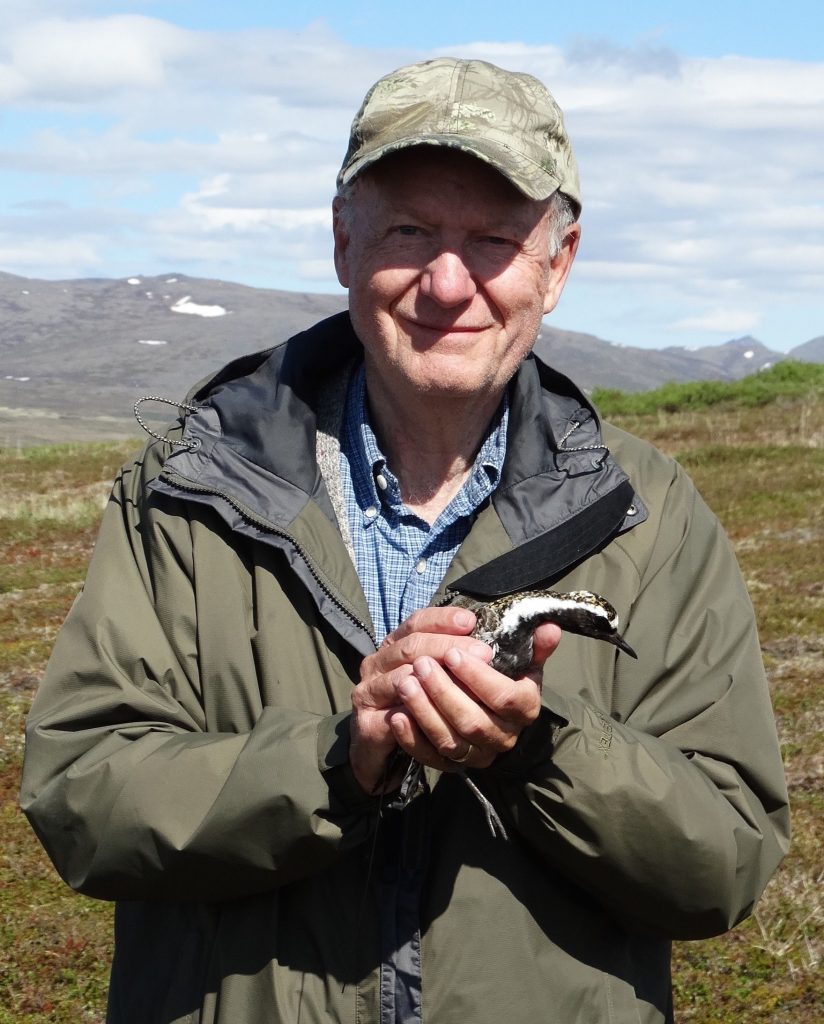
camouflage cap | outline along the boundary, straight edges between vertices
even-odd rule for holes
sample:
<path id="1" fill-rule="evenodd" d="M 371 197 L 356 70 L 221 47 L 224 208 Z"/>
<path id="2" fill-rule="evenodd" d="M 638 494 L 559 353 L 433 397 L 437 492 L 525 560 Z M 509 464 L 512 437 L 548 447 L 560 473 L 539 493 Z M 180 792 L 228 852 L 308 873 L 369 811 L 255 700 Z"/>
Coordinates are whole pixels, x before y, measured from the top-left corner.
<path id="1" fill-rule="evenodd" d="M 412 146 L 429 145 L 452 147 L 484 160 L 508 178 L 522 193 L 533 199 L 546 199 L 558 189 L 570 198 L 580 212 L 581 202 L 577 166 L 559 106 L 541 82 L 529 74 L 505 70 L 484 61 L 449 58 L 439 58 L 401 68 L 380 79 L 367 94 L 352 124 L 349 146 L 337 179 L 339 187 L 353 180 L 362 171 L 386 155 Z"/>

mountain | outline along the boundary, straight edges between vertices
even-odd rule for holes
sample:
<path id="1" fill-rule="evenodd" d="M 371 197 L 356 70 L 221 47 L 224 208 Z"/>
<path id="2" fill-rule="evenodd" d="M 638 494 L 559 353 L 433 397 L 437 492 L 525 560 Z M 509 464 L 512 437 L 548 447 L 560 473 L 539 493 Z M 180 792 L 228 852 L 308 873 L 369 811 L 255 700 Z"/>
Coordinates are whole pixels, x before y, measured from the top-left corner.
<path id="1" fill-rule="evenodd" d="M 316 321 L 346 307 L 346 296 L 286 292 L 176 274 L 113 279 L 54 281 L 36 280 L 0 272 L 0 445 L 132 435 L 136 428 L 131 412 L 135 399 L 150 393 L 181 400 L 194 383 L 239 355 L 274 345 Z M 536 352 L 587 390 L 599 385 L 645 391 L 668 380 L 735 379 L 785 357 L 752 338 L 739 338 L 723 345 L 693 350 L 675 347 L 653 350 L 613 344 L 591 335 L 544 326 L 536 344 Z M 790 356 L 824 362 L 824 336 L 795 349 Z M 154 417 L 167 421 L 170 410 L 159 406 Z"/>
<path id="2" fill-rule="evenodd" d="M 810 362 L 824 362 L 824 335 L 821 335 L 793 349 L 791 354 L 793 358 Z"/>
<path id="3" fill-rule="evenodd" d="M 182 398 L 193 383 L 237 356 L 266 347 L 345 307 L 345 298 L 272 291 L 212 280 L 187 278 L 176 274 L 120 280 L 40 281 L 0 274 L 0 337 L 2 341 L 2 377 L 27 384 L 12 396 L 7 387 L 0 391 L 0 405 L 21 403 L 70 413 L 81 404 L 93 403 L 98 414 L 121 416 L 140 394 L 152 392 Z"/>
<path id="4" fill-rule="evenodd" d="M 647 391 L 669 381 L 682 382 L 691 380 L 714 379 L 732 380 L 766 367 L 785 357 L 753 340 L 747 349 L 738 349 L 741 339 L 713 348 L 692 350 L 684 348 L 649 349 L 610 343 L 591 335 L 543 327 L 534 350 L 546 361 L 572 378 L 588 392 L 595 387 L 611 387 L 627 391 Z"/>
<path id="5" fill-rule="evenodd" d="M 239 355 L 267 347 L 344 308 L 347 298 L 259 289 L 221 281 L 170 274 L 113 280 L 42 281 L 0 273 L 0 445 L 134 435 L 137 428 L 132 413 L 134 402 L 142 395 L 154 394 L 181 400 L 194 383 Z M 167 422 L 171 409 L 143 406 L 143 413 Z"/>

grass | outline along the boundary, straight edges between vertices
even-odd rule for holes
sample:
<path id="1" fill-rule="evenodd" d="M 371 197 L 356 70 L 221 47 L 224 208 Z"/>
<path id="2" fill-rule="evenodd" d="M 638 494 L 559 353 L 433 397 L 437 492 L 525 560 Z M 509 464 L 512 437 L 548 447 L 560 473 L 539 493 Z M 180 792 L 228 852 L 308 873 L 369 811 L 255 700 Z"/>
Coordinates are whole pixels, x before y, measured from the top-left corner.
<path id="1" fill-rule="evenodd" d="M 674 388 L 666 391 L 669 412 L 642 396 L 628 395 L 624 413 L 613 409 L 612 422 L 649 439 L 679 459 L 723 523 L 732 540 L 756 610 L 791 796 L 794 837 L 790 854 L 767 889 L 753 916 L 729 934 L 708 941 L 675 944 L 674 984 L 677 1021 L 704 1024 L 818 1024 L 824 999 L 821 963 L 824 953 L 824 692 L 824 522 L 824 389 L 815 391 L 806 377 L 794 398 L 778 387 L 771 402 L 760 406 L 737 400 L 735 386 L 729 386 L 710 412 L 698 406 L 694 390 L 684 389 L 678 402 Z"/>
<path id="2" fill-rule="evenodd" d="M 111 906 L 73 895 L 60 881 L 23 820 L 17 806 L 23 721 L 58 629 L 80 585 L 92 549 L 97 523 L 115 472 L 136 445 L 130 442 L 121 444 L 58 445 L 12 452 L 0 450 L 0 471 L 4 484 L 0 505 L 0 545 L 5 553 L 0 572 L 0 1024 L 54 1022 L 61 1024 L 101 1021 L 104 1013 L 108 963 L 111 953 Z"/>
<path id="3" fill-rule="evenodd" d="M 794 831 L 793 848 L 753 915 L 733 932 L 713 940 L 677 944 L 673 955 L 676 1014 L 679 1024 L 818 1024 L 824 999 L 821 959 L 824 954 L 824 786 L 824 583 L 820 572 L 824 559 L 824 394 L 807 375 L 800 381 L 776 380 L 771 400 L 756 404 L 728 392 L 711 406 L 667 396 L 667 408 L 632 404 L 611 410 L 610 419 L 678 457 L 722 520 L 733 541 L 755 604 L 791 793 Z M 134 446 L 130 444 L 61 446 L 0 453 L 3 494 L 0 498 L 0 543 L 6 553 L 0 579 L 0 1024 L 102 1021 L 110 945 L 111 907 L 73 894 L 59 881 L 16 807 L 24 718 L 58 627 L 80 585 L 93 542 L 101 504 L 117 468 Z"/>

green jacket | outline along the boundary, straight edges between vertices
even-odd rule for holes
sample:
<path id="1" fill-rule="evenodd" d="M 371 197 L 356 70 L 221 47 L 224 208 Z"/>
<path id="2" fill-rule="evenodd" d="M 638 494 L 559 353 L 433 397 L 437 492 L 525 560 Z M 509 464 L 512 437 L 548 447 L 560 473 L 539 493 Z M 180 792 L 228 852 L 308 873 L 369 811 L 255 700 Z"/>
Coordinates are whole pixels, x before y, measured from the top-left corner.
<path id="1" fill-rule="evenodd" d="M 29 720 L 21 803 L 67 884 L 92 896 L 118 901 L 109 1019 L 117 1024 L 292 1022 L 491 1024 L 514 1022 L 652 1024 L 671 1020 L 670 940 L 722 933 L 748 913 L 787 848 L 788 816 L 781 762 L 750 602 L 723 531 L 677 465 L 643 442 L 605 426 L 569 382 L 530 356 L 512 384 L 507 460 L 499 488 L 478 515 L 435 600 L 456 588 L 489 595 L 539 584 L 598 591 L 615 605 L 637 662 L 596 641 L 567 634 L 545 667 L 544 710 L 511 752 L 474 777 L 504 819 L 512 841 L 491 837 L 478 803 L 459 777 L 429 772 L 430 792 L 402 811 L 388 811 L 357 787 L 347 765 L 350 693 L 361 659 L 374 648 L 367 604 L 341 533 L 334 428 L 345 378 L 359 345 L 344 314 L 270 352 L 235 362 L 193 395 L 199 408 L 174 429 L 188 447 L 154 443 L 118 476 L 84 586 L 60 634 Z"/>

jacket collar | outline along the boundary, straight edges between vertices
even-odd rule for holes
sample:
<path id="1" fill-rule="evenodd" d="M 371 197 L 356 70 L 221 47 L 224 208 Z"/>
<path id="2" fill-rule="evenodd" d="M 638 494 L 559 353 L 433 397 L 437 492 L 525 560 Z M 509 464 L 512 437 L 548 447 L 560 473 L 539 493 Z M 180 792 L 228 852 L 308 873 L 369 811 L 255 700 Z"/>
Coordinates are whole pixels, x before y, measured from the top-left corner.
<path id="1" fill-rule="evenodd" d="M 512 383 L 506 462 L 501 480 L 491 500 L 497 555 L 489 562 L 489 548 L 451 586 L 479 596 L 493 596 L 553 582 L 620 532 L 642 522 L 646 514 L 626 475 L 604 446 L 597 414 L 582 392 L 567 378 L 530 355 L 521 366 Z M 334 503 L 315 455 L 320 413 L 331 391 L 342 395 L 352 365 L 363 353 L 346 312 L 323 321 L 272 350 L 237 360 L 191 392 L 198 411 L 187 417 L 184 438 L 196 447 L 171 454 L 165 467 L 174 477 L 234 498 L 241 505 L 280 530 L 287 530 L 310 501 L 334 524 L 342 518 Z"/>
<path id="2" fill-rule="evenodd" d="M 627 476 L 604 445 L 597 413 L 579 389 L 568 379 L 532 356 L 523 363 L 512 385 L 510 430 L 504 475 L 493 499 L 494 508 L 513 548 L 453 582 L 453 588 L 482 597 L 491 597 L 552 583 L 607 544 L 614 536 L 641 523 L 647 515 Z"/>

